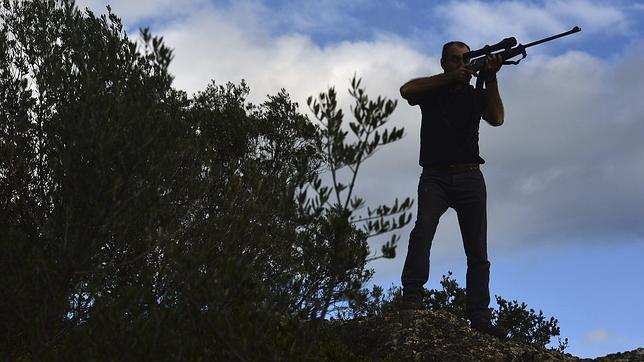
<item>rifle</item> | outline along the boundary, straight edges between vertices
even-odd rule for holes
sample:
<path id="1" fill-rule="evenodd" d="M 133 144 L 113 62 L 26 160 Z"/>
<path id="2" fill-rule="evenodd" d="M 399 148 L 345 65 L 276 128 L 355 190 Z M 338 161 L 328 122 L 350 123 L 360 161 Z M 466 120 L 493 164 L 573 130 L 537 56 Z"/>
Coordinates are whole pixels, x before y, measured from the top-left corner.
<path id="1" fill-rule="evenodd" d="M 470 62 L 470 68 L 478 73 L 476 88 L 481 89 L 483 85 L 484 77 L 482 73 L 487 55 L 494 54 L 501 55 L 504 65 L 517 65 L 523 59 L 527 57 L 526 48 L 540 44 L 581 31 L 581 27 L 575 26 L 571 30 L 526 44 L 527 45 L 517 44 L 516 38 L 512 37 L 506 38 L 494 45 L 486 45 L 482 48 L 462 54 L 464 63 Z M 522 58 L 516 61 L 507 60 L 522 54 Z"/>

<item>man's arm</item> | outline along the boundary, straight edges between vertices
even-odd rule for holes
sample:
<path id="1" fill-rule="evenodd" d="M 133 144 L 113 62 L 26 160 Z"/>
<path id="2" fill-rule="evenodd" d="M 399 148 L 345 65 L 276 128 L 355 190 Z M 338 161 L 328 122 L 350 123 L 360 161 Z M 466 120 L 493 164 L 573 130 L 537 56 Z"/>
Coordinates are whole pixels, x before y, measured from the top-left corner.
<path id="1" fill-rule="evenodd" d="M 488 75 L 485 81 L 486 92 L 485 107 L 482 116 L 491 126 L 501 126 L 504 122 L 504 110 L 502 101 L 499 92 L 496 74 L 501 67 L 502 61 L 501 57 L 497 55 L 488 56 L 486 63 L 485 70 Z"/>
<path id="2" fill-rule="evenodd" d="M 485 98 L 486 105 L 482 116 L 490 125 L 495 126 L 501 126 L 504 122 L 504 110 L 502 101 L 499 92 L 498 88 L 498 84 L 495 77 L 493 80 L 487 80 L 485 84 L 487 92 L 486 93 L 486 100 Z"/>
<path id="3" fill-rule="evenodd" d="M 423 97 L 428 95 L 433 91 L 442 87 L 458 83 L 468 84 L 474 72 L 466 67 L 462 67 L 453 72 L 437 74 L 432 76 L 413 79 L 409 81 L 400 87 L 400 93 L 403 98 L 407 100 L 410 105 L 417 105 Z"/>
<path id="4" fill-rule="evenodd" d="M 400 87 L 400 93 L 403 98 L 407 100 L 410 105 L 417 105 L 422 97 L 441 87 L 445 86 L 451 83 L 447 74 L 443 73 L 432 76 L 413 79 L 407 82 Z"/>

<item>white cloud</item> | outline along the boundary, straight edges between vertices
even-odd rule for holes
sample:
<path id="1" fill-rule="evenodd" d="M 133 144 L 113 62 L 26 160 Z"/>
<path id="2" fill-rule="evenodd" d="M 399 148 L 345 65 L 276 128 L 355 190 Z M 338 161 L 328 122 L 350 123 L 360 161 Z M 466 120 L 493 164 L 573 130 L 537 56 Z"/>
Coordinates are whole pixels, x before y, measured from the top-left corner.
<path id="1" fill-rule="evenodd" d="M 525 43 L 568 30 L 577 25 L 583 29 L 582 33 L 575 36 L 587 37 L 612 34 L 624 34 L 630 31 L 630 25 L 624 12 L 619 8 L 600 3 L 581 0 L 570 1 L 553 0 L 542 3 L 506 1 L 485 2 L 477 1 L 451 1 L 434 9 L 435 18 L 440 19 L 444 27 L 444 36 L 449 39 L 465 39 L 473 47 L 478 47 L 508 36 L 515 36 L 520 43 Z"/>
<path id="2" fill-rule="evenodd" d="M 316 94 L 334 84 L 346 100 L 348 95 L 344 90 L 354 72 L 365 78 L 367 85 L 370 89 L 393 97 L 398 95 L 398 85 L 394 87 L 390 85 L 412 76 L 431 70 L 435 72 L 439 69 L 436 59 L 428 59 L 409 48 L 397 38 L 386 37 L 370 42 L 340 42 L 321 47 L 314 43 L 308 36 L 297 33 L 271 36 L 271 31 L 256 24 L 263 24 L 261 19 L 249 12 L 244 15 L 245 21 L 243 26 L 230 11 L 220 12 L 213 8 L 159 30 L 169 45 L 174 48 L 175 58 L 170 69 L 176 76 L 176 86 L 191 92 L 202 89 L 213 79 L 219 82 L 238 81 L 245 77 L 251 86 L 253 101 L 262 101 L 267 93 L 273 93 L 284 87 L 302 101 L 309 95 Z"/>
<path id="3" fill-rule="evenodd" d="M 606 32 L 622 34 L 628 31 L 630 26 L 625 15 L 621 9 L 605 4 L 583 0 L 565 1 L 560 0 L 552 1 L 546 1 L 546 11 L 551 12 L 554 16 L 559 17 L 565 20 L 587 24 L 591 32 Z"/>
<path id="4" fill-rule="evenodd" d="M 610 336 L 607 330 L 603 328 L 596 328 L 590 332 L 585 336 L 585 340 L 592 343 L 600 343 L 609 341 L 610 337 Z"/>

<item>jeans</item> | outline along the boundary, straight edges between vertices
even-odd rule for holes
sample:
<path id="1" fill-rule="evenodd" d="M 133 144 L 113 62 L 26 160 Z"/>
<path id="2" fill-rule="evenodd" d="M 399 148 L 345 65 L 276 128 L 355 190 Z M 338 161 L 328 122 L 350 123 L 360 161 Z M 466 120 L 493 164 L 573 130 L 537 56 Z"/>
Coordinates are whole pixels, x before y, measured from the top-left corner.
<path id="1" fill-rule="evenodd" d="M 490 319 L 489 305 L 490 301 L 489 288 L 489 275 L 490 263 L 487 257 L 486 187 L 482 172 L 477 170 L 454 173 L 424 169 L 421 175 L 418 188 L 418 208 L 416 224 L 410 234 L 408 250 L 401 277 L 404 295 L 422 293 L 424 284 L 429 280 L 429 269 L 430 249 L 440 218 L 449 207 L 453 208 L 457 214 L 467 260 L 466 291 L 466 311 L 469 319 Z"/>

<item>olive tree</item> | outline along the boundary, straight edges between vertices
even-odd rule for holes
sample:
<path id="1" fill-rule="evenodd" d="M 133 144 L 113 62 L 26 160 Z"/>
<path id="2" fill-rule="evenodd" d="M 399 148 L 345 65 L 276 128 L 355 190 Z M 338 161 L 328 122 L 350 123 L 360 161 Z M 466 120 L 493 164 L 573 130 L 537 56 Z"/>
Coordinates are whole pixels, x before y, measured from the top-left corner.
<path id="1" fill-rule="evenodd" d="M 245 83 L 220 85 L 213 83 L 193 96 L 173 88 L 168 68 L 173 54 L 160 38 L 143 29 L 137 42 L 129 39 L 118 17 L 109 10 L 99 17 L 89 10 L 80 11 L 72 0 L 36 1 L 3 1 L 0 16 L 0 259 L 3 270 L 0 285 L 6 292 L 0 310 L 3 327 L 0 354 L 12 358 L 51 359 L 94 359 L 106 356 L 116 359 L 312 359 L 338 355 L 332 347 L 326 350 L 317 325 L 336 306 L 354 299 L 373 272 L 365 266 L 371 258 L 366 238 L 398 229 L 409 221 L 410 201 L 378 206 L 361 217 L 357 212 L 365 203 L 354 195 L 359 166 L 376 148 L 401 138 L 403 130 L 375 131 L 386 123 L 396 104 L 382 99 L 371 102 L 355 79 L 352 84 L 356 121 L 349 124 L 358 141 L 348 142 L 332 89 L 322 95 L 323 103 L 310 102 L 320 122 L 315 123 L 298 112 L 298 106 L 284 90 L 255 106 L 246 101 L 249 89 Z M 322 174 L 348 166 L 354 174 L 346 186 L 336 179 L 330 187 L 323 185 Z M 383 247 L 383 256 L 392 257 L 396 238 Z M 328 203 L 328 193 L 333 192 L 337 200 Z"/>

